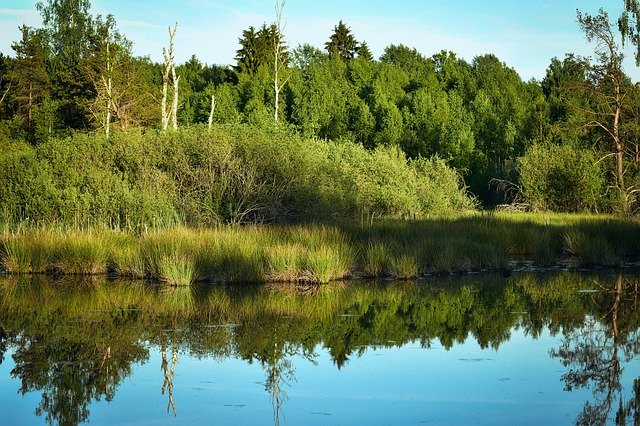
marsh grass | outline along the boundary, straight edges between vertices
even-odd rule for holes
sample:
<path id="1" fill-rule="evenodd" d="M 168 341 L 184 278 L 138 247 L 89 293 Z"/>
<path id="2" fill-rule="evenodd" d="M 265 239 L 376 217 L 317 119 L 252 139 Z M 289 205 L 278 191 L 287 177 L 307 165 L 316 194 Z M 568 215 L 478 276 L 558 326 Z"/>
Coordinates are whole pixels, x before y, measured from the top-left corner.
<path id="1" fill-rule="evenodd" d="M 102 229 L 80 230 L 42 229 L 11 231 L 0 234 L 0 255 L 3 270 L 12 274 L 45 273 L 88 275 L 111 273 L 118 276 L 151 279 L 175 285 L 185 285 L 195 282 L 304 282 L 324 283 L 352 276 L 410 278 L 436 273 L 441 274 L 507 269 L 511 260 L 531 259 L 537 267 L 549 267 L 561 261 L 570 260 L 581 267 L 612 266 L 640 259 L 640 223 L 634 220 L 596 217 L 592 220 L 570 216 L 517 215 L 513 217 L 496 214 L 421 221 L 381 221 L 373 225 L 332 227 L 320 225 L 244 227 L 225 227 L 197 230 L 181 227 L 137 234 Z"/>
<path id="2" fill-rule="evenodd" d="M 377 241 L 368 241 L 362 250 L 362 260 L 360 261 L 362 273 L 365 277 L 379 277 L 389 275 L 389 258 L 387 245 Z"/>
<path id="3" fill-rule="evenodd" d="M 23 238 L 7 238 L 3 243 L 2 257 L 3 269 L 10 273 L 21 274 L 26 274 L 31 272 L 32 251 L 33 247 Z"/>
<path id="4" fill-rule="evenodd" d="M 271 247 L 265 252 L 266 272 L 268 281 L 285 282 L 291 282 L 300 280 L 303 275 L 303 270 L 305 259 L 305 249 L 300 243 L 293 243 L 291 244 L 276 244 Z"/>
<path id="5" fill-rule="evenodd" d="M 112 247 L 112 242 L 111 235 L 106 231 L 102 232 L 98 231 L 92 231 L 88 232 L 74 232 L 70 234 L 63 234 L 55 238 L 51 247 L 50 268 L 57 273 L 69 275 L 88 275 L 105 274 L 108 270 L 108 262 L 111 257 Z"/>
<path id="6" fill-rule="evenodd" d="M 419 274 L 419 267 L 417 259 L 413 256 L 409 254 L 401 254 L 396 256 L 391 256 L 389 263 L 389 273 L 391 277 L 401 280 L 406 280 L 416 278 Z"/>

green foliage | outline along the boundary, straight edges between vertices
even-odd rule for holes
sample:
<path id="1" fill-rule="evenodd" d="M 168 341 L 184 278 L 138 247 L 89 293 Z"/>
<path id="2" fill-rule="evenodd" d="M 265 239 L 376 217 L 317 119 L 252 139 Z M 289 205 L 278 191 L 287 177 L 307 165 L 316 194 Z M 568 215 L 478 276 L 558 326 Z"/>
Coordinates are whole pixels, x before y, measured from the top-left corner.
<path id="1" fill-rule="evenodd" d="M 367 221 L 384 216 L 411 217 L 450 213 L 472 207 L 457 175 L 442 162 L 424 160 L 409 162 L 397 147 L 379 147 L 371 152 L 352 142 L 326 142 L 307 140 L 286 131 L 267 131 L 242 125 L 184 129 L 178 132 L 158 133 L 117 133 L 110 137 L 80 135 L 66 139 L 53 139 L 34 148 L 19 142 L 9 142 L 0 154 L 0 176 L 5 184 L 0 188 L 1 214 L 6 223 L 60 224 L 73 227 L 102 226 L 126 229 L 167 226 L 179 220 L 190 225 L 214 225 L 220 223 L 248 223 L 320 220 L 356 220 Z"/>
<path id="2" fill-rule="evenodd" d="M 236 53 L 236 64 L 235 69 L 237 73 L 246 73 L 251 75 L 255 74 L 261 65 L 273 66 L 276 39 L 281 43 L 280 52 L 281 57 L 280 61 L 287 65 L 288 61 L 288 53 L 284 44 L 282 35 L 275 24 L 269 25 L 263 24 L 257 32 L 253 26 L 243 31 L 242 36 L 239 40 L 240 48 Z"/>
<path id="3" fill-rule="evenodd" d="M 355 58 L 359 50 L 359 44 L 355 38 L 351 33 L 350 29 L 342 20 L 334 27 L 334 31 L 329 40 L 325 44 L 325 49 L 331 56 L 335 56 L 343 61 L 348 61 Z"/>
<path id="4" fill-rule="evenodd" d="M 593 153 L 589 151 L 578 149 L 570 145 L 544 145 L 538 144 L 531 147 L 524 156 L 519 159 L 521 195 L 533 210 L 548 210 L 574 212 L 585 211 L 596 211 L 603 206 L 603 194 L 605 185 L 601 170 Z"/>

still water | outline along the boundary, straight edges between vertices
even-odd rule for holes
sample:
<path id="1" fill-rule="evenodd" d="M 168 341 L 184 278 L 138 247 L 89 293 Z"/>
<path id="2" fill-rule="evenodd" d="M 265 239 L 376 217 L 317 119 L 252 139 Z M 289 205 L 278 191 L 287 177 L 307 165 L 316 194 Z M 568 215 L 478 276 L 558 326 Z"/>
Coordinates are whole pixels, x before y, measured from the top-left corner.
<path id="1" fill-rule="evenodd" d="M 204 286 L 168 289 L 142 282 L 115 282 L 102 279 L 50 281 L 37 278 L 0 277 L 0 398 L 5 408 L 0 424 L 286 424 L 598 424 L 633 423 L 640 420 L 640 316 L 638 298 L 640 275 L 626 271 L 608 271 L 600 273 L 515 274 L 511 277 L 474 275 L 416 282 L 388 283 L 353 282 L 328 285 L 316 288 L 283 286 Z"/>

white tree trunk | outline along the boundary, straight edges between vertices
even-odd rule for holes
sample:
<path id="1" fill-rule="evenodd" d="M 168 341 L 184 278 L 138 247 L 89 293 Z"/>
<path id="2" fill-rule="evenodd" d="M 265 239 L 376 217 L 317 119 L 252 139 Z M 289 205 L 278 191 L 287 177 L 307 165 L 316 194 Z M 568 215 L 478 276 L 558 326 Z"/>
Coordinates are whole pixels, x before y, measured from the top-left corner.
<path id="1" fill-rule="evenodd" d="M 273 83 L 274 87 L 274 121 L 278 123 L 279 117 L 279 97 L 280 93 L 289 78 L 287 77 L 281 83 L 279 77 L 280 77 L 279 72 L 284 63 L 284 59 L 282 53 L 282 43 L 281 38 L 284 27 L 282 23 L 282 14 L 284 7 L 286 4 L 286 0 L 279 0 L 275 6 L 276 18 L 275 23 L 276 31 L 274 39 L 274 79 Z"/>
<path id="2" fill-rule="evenodd" d="M 212 93 L 211 100 L 211 104 L 210 113 L 208 119 L 208 128 L 210 128 L 212 127 L 213 117 L 215 109 L 215 93 Z"/>
<path id="3" fill-rule="evenodd" d="M 179 79 L 176 75 L 175 68 L 174 49 L 174 38 L 177 28 L 177 22 L 172 30 L 169 26 L 169 46 L 168 50 L 163 47 L 163 54 L 165 67 L 163 73 L 163 82 L 161 108 L 162 128 L 163 131 L 167 129 L 170 121 L 172 121 L 174 129 L 177 129 L 178 88 Z M 173 100 L 171 108 L 167 107 L 168 99 L 168 88 L 170 75 L 173 83 Z"/>

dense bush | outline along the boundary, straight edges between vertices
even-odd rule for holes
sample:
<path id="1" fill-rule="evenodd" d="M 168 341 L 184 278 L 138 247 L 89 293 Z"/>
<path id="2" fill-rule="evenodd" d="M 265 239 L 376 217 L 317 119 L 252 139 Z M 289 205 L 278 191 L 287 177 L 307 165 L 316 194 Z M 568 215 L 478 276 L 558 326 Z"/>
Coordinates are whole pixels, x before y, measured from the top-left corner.
<path id="1" fill-rule="evenodd" d="M 548 210 L 569 212 L 590 211 L 596 211 L 606 205 L 606 200 L 604 195 L 605 185 L 603 174 L 593 152 L 577 148 L 568 144 L 560 146 L 551 144 L 547 145 L 538 144 L 531 147 L 524 156 L 519 159 L 521 195 L 526 203 L 534 210 Z"/>
<path id="2" fill-rule="evenodd" d="M 35 147 L 19 142 L 4 142 L 0 154 L 0 200 L 2 219 L 9 224 L 27 220 L 38 225 L 56 223 L 83 227 L 99 225 L 118 228 L 161 227 L 178 222 L 190 225 L 207 226 L 223 223 L 242 223 L 370 220 L 377 217 L 421 217 L 434 214 L 444 214 L 473 207 L 455 172 L 438 160 L 408 161 L 402 152 L 394 147 L 380 147 L 372 151 L 349 141 L 330 142 L 305 139 L 286 130 L 261 130 L 244 125 L 222 125 L 211 128 L 193 127 L 171 132 L 133 132 L 116 134 L 109 138 L 93 135 L 78 135 L 64 139 L 53 139 Z"/>

